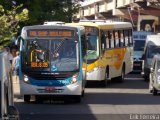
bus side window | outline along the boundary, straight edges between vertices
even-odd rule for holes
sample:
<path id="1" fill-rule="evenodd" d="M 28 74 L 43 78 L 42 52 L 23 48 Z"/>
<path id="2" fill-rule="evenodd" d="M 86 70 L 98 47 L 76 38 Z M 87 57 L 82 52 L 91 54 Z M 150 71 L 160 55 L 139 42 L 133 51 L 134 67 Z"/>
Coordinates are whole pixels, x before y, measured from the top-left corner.
<path id="1" fill-rule="evenodd" d="M 111 47 L 111 43 L 109 33 L 109 31 L 106 31 L 105 33 L 106 45 L 106 49 L 109 49 Z"/>
<path id="2" fill-rule="evenodd" d="M 114 37 L 115 43 L 115 47 L 119 47 L 119 36 L 118 31 L 114 31 Z"/>
<path id="3" fill-rule="evenodd" d="M 86 56 L 87 44 L 85 35 L 83 35 L 81 36 L 82 46 L 82 55 L 84 59 L 85 54 Z"/>
<path id="4" fill-rule="evenodd" d="M 129 46 L 130 42 L 129 44 L 130 41 L 129 40 L 129 33 L 128 35 L 129 31 L 128 30 L 124 30 L 124 34 L 125 38 L 124 41 L 125 39 L 125 46 Z"/>
<path id="5" fill-rule="evenodd" d="M 121 47 L 125 46 L 124 35 L 124 31 L 122 29 L 120 32 L 120 47 Z"/>
<path id="6" fill-rule="evenodd" d="M 110 36 L 111 44 L 111 48 L 114 48 L 114 38 L 113 31 L 110 31 Z"/>
<path id="7" fill-rule="evenodd" d="M 132 47 L 133 43 L 133 39 L 132 34 L 132 29 L 129 30 L 129 36 L 130 44 Z"/>
<path id="8" fill-rule="evenodd" d="M 121 47 L 121 33 L 119 29 L 118 31 L 118 39 L 119 47 Z"/>
<path id="9" fill-rule="evenodd" d="M 101 36 L 101 42 L 102 46 L 101 46 L 103 51 L 105 48 L 106 50 L 106 44 L 105 35 L 103 31 L 100 33 L 102 33 Z"/>

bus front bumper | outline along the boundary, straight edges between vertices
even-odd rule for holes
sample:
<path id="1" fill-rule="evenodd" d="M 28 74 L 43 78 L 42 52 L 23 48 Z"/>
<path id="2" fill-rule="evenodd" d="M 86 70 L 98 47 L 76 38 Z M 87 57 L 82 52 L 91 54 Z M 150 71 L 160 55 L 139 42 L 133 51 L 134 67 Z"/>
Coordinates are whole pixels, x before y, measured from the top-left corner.
<path id="1" fill-rule="evenodd" d="M 75 83 L 65 86 L 60 87 L 50 86 L 38 86 L 25 83 L 22 81 L 20 81 L 20 91 L 21 95 L 81 95 L 82 93 L 82 81 L 79 81 Z"/>
<path id="2" fill-rule="evenodd" d="M 100 81 L 105 79 L 105 69 L 103 68 L 95 68 L 91 71 L 88 71 L 87 73 L 86 80 L 93 80 Z"/>

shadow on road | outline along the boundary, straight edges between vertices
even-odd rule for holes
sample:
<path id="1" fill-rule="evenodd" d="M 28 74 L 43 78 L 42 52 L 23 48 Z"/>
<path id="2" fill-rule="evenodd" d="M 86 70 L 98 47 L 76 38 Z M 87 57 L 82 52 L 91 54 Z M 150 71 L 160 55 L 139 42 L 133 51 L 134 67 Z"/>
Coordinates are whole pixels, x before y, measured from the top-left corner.
<path id="1" fill-rule="evenodd" d="M 83 101 L 87 104 L 103 104 L 120 105 L 159 105 L 160 103 L 160 96 L 154 96 L 151 94 L 140 94 L 136 93 L 138 94 L 132 93 L 86 93 L 85 99 L 87 99 L 87 101 Z"/>
<path id="2" fill-rule="evenodd" d="M 138 74 L 131 74 L 127 75 L 124 81 L 124 82 L 121 83 L 120 81 L 119 83 L 117 79 L 112 79 L 114 80 L 109 81 L 108 85 L 105 87 L 104 88 L 104 89 L 109 88 L 113 88 L 113 89 L 117 88 L 122 89 L 148 89 L 149 85 L 149 83 L 144 81 L 144 79 Z M 101 82 L 99 81 L 87 81 L 86 88 L 103 88 Z"/>

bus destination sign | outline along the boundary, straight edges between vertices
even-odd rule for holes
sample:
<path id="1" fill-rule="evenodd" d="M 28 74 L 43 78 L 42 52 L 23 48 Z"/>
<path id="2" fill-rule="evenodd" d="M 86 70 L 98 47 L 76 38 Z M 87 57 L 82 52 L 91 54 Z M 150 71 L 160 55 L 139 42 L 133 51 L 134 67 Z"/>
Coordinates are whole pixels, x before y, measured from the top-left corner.
<path id="1" fill-rule="evenodd" d="M 28 37 L 69 37 L 74 36 L 74 32 L 71 30 L 28 30 L 27 33 Z"/>

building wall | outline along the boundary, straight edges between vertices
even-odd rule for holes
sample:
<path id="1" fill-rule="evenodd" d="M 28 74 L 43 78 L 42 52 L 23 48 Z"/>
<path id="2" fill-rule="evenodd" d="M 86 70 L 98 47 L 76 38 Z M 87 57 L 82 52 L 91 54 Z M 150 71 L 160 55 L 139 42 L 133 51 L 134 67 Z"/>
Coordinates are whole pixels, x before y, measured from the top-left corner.
<path id="1" fill-rule="evenodd" d="M 130 21 L 137 26 L 137 30 L 141 30 L 141 27 L 140 29 L 142 18 L 144 22 L 145 18 L 147 23 L 148 20 L 148 22 L 151 21 L 151 18 L 154 18 L 153 30 L 155 31 L 156 27 L 154 27 L 160 25 L 159 20 L 160 22 L 160 12 L 159 12 L 160 8 L 160 4 L 157 4 L 146 2 L 146 0 L 84 0 L 84 2 L 81 2 L 81 8 L 79 13 L 77 16 L 77 18 L 82 19 L 90 19 L 92 18 L 97 19 L 104 17 L 103 19 L 108 19 L 113 17 L 114 19 L 118 18 L 117 19 Z M 109 14 L 111 16 L 108 18 Z M 138 17 L 137 18 L 137 19 L 134 18 Z M 144 24 L 143 21 L 142 23 Z M 157 9 L 158 7 L 159 9 Z"/>

